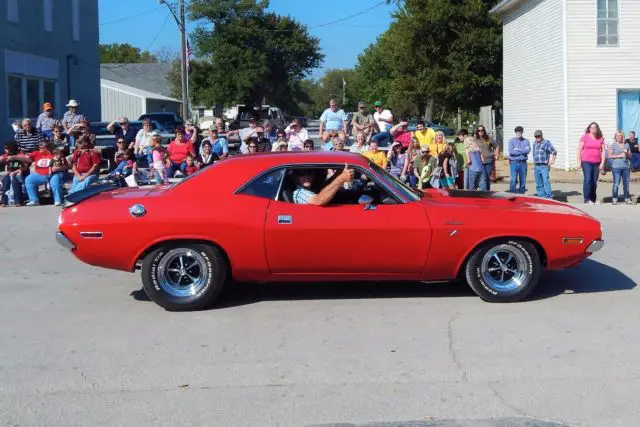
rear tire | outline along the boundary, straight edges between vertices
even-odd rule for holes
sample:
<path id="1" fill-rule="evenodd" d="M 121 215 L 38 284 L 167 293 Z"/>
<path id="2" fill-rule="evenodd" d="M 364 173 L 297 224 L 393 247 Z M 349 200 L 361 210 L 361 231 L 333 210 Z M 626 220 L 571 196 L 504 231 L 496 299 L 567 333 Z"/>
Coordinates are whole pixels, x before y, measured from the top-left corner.
<path id="1" fill-rule="evenodd" d="M 220 250 L 209 245 L 188 243 L 175 243 L 162 246 L 152 251 L 144 258 L 142 270 L 142 278 L 144 290 L 153 301 L 167 310 L 172 311 L 180 311 L 199 310 L 211 306 L 223 289 L 227 276 L 227 265 Z"/>
<path id="2" fill-rule="evenodd" d="M 484 300 L 490 302 L 514 302 L 523 300 L 531 293 L 538 283 L 542 269 L 538 252 L 535 246 L 528 241 L 512 239 L 512 240 L 494 241 L 481 246 L 471 255 L 465 267 L 465 276 L 468 283 L 474 292 Z"/>

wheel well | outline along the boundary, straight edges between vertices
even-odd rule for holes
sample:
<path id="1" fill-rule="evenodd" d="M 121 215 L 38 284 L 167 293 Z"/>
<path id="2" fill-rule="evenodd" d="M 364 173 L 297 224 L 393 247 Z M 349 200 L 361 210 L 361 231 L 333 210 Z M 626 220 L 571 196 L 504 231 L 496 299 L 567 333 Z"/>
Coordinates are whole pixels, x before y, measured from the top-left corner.
<path id="1" fill-rule="evenodd" d="M 144 258 L 150 253 L 156 249 L 164 245 L 169 244 L 187 243 L 194 244 L 199 244 L 211 246 L 217 248 L 223 256 L 227 269 L 229 279 L 232 277 L 232 271 L 230 262 L 229 257 L 225 250 L 219 245 L 213 242 L 207 240 L 197 239 L 175 239 L 173 240 L 169 240 L 158 242 L 143 251 L 137 259 L 135 265 L 135 269 L 142 265 Z"/>
<path id="2" fill-rule="evenodd" d="M 514 236 L 501 236 L 485 240 L 476 245 L 466 256 L 464 260 L 459 267 L 457 276 L 459 279 L 464 277 L 464 270 L 467 263 L 469 259 L 475 252 L 478 248 L 487 244 L 501 242 L 507 240 L 517 240 L 526 241 L 534 245 L 538 254 L 542 266 L 545 267 L 547 266 L 547 255 L 542 246 L 539 242 L 533 239 L 528 237 Z"/>

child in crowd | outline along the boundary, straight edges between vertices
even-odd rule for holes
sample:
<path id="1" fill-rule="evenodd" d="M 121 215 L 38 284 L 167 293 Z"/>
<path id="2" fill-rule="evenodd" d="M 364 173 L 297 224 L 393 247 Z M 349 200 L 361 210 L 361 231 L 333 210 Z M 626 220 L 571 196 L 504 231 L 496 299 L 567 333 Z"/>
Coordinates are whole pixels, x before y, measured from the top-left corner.
<path id="1" fill-rule="evenodd" d="M 150 173 L 155 179 L 157 185 L 168 183 L 168 179 L 166 167 L 166 163 L 169 155 L 161 145 L 159 137 L 153 137 L 150 142 L 151 148 L 150 157 L 151 155 L 152 162 L 150 166 Z"/>
<path id="2" fill-rule="evenodd" d="M 427 188 L 432 188 L 430 183 L 432 175 L 434 171 L 438 165 L 438 161 L 435 156 L 431 156 L 428 151 L 424 151 L 421 155 L 420 160 L 420 165 L 424 165 L 421 170 L 420 175 L 418 182 L 418 188 L 422 190 L 422 189 Z"/>
<path id="3" fill-rule="evenodd" d="M 4 166 L 5 175 L 2 177 L 0 199 L 0 206 L 21 206 L 23 201 L 23 192 L 24 176 L 28 173 L 29 167 L 25 162 L 19 160 L 20 157 L 18 145 L 15 141 L 9 141 L 5 144 L 4 153 L 0 158 L 0 166 Z"/>
<path id="4" fill-rule="evenodd" d="M 124 151 L 124 152 L 120 161 L 114 171 L 109 174 L 109 177 L 125 177 L 130 175 L 133 171 L 135 166 L 134 155 L 132 149 L 128 149 Z"/>
<path id="5" fill-rule="evenodd" d="M 68 169 L 68 162 L 65 155 L 64 148 L 58 148 L 53 150 L 53 154 L 54 156 L 50 163 L 49 170 L 49 178 L 53 177 L 56 174 L 60 174 L 61 178 L 65 174 L 65 170 Z M 62 170 L 59 168 L 64 168 Z"/>
<path id="6" fill-rule="evenodd" d="M 186 158 L 185 162 L 186 160 L 185 176 L 188 176 L 193 174 L 199 170 L 198 166 L 195 164 L 195 160 L 192 154 L 187 154 Z"/>

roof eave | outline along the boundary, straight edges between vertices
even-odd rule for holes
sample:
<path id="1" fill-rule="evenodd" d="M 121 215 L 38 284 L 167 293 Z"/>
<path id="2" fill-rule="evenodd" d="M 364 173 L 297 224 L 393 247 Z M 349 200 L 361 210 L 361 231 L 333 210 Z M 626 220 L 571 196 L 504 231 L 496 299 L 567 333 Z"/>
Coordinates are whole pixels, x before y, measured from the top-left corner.
<path id="1" fill-rule="evenodd" d="M 491 14 L 502 14 L 512 8 L 520 4 L 520 3 L 524 3 L 525 0 L 502 0 L 488 12 Z"/>

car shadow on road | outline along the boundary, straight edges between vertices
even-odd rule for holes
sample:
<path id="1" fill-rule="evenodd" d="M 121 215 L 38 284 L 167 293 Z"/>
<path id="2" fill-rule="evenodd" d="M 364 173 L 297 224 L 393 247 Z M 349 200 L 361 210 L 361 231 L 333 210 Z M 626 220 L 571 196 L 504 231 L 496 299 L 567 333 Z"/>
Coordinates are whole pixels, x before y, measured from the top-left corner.
<path id="1" fill-rule="evenodd" d="M 477 297 L 464 281 L 449 283 L 391 282 L 346 282 L 302 283 L 252 283 L 234 282 L 227 286 L 217 302 L 211 309 L 227 308 L 269 301 L 321 300 L 420 298 L 434 298 Z M 538 286 L 527 300 L 531 301 L 545 299 L 564 294 L 571 294 L 607 292 L 630 290 L 636 287 L 636 283 L 630 278 L 616 269 L 593 260 L 586 260 L 580 266 L 560 271 L 550 271 L 543 273 Z M 136 301 L 151 301 L 144 290 L 140 289 L 129 293 Z"/>
<path id="2" fill-rule="evenodd" d="M 537 288 L 529 299 L 534 300 L 544 299 L 563 294 L 577 294 L 609 292 L 631 290 L 637 286 L 634 280 L 615 268 L 591 259 L 587 259 L 578 266 L 566 270 L 552 271 L 548 271 L 543 274 Z"/>

